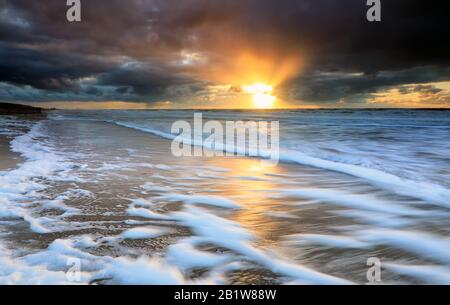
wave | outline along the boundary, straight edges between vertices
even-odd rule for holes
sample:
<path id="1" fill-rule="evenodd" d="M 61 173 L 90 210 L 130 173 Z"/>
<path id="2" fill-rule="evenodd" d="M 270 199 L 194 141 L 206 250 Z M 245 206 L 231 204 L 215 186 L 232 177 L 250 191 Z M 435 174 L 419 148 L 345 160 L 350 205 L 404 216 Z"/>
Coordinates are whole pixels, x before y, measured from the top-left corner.
<path id="1" fill-rule="evenodd" d="M 419 182 L 397 176 L 380 170 L 352 164 L 344 163 L 313 157 L 297 151 L 284 150 L 280 152 L 279 161 L 289 163 L 295 163 L 331 171 L 342 173 L 363 179 L 378 187 L 385 189 L 400 195 L 411 197 L 423 200 L 446 208 L 450 208 L 450 191 L 442 186 L 426 182 Z M 119 121 L 108 121 L 119 126 L 130 128 L 155 135 L 170 140 L 174 140 L 177 136 L 159 130 L 147 127 L 143 127 L 132 123 Z M 235 148 L 229 150 L 223 143 L 217 143 L 213 146 L 205 146 L 204 143 L 197 142 L 191 139 L 183 139 L 183 143 L 187 145 L 199 146 L 211 150 L 234 152 Z M 264 151 L 260 151 L 257 157 L 267 159 L 271 152 Z M 235 149 L 239 155 L 245 156 L 246 152 L 245 148 L 239 147 Z"/>
<path id="2" fill-rule="evenodd" d="M 43 176 L 47 182 L 53 179 L 72 179 L 64 174 L 75 165 L 68 161 L 63 157 L 55 153 L 50 145 L 44 141 L 46 136 L 43 130 L 42 121 L 32 126 L 28 133 L 18 136 L 11 141 L 10 145 L 12 151 L 18 153 L 25 161 L 16 168 L 12 170 L 0 173 L 0 218 L 6 218 L 21 219 L 28 223 L 31 230 L 37 233 L 47 233 L 51 231 L 43 223 L 42 219 L 34 216 L 31 210 L 24 208 L 23 202 L 32 202 L 41 199 L 38 194 L 47 188 L 47 184 L 39 180 Z M 66 209 L 61 204 L 61 209 Z M 67 208 L 68 213 L 71 209 Z"/>

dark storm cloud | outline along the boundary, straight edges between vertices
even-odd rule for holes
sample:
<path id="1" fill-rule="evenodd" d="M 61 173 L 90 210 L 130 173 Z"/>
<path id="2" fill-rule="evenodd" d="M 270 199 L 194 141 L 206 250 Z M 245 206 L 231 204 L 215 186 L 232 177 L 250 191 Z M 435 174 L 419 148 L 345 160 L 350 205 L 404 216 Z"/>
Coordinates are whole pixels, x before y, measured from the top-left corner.
<path id="1" fill-rule="evenodd" d="M 424 66 L 405 70 L 385 71 L 371 74 L 357 73 L 328 72 L 322 73 L 309 73 L 285 83 L 279 90 L 279 93 L 289 100 L 304 100 L 310 102 L 335 103 L 344 98 L 351 100 L 367 96 L 380 90 L 387 89 L 405 84 L 424 83 L 436 82 L 449 80 L 450 68 Z M 426 88 L 431 93 L 439 93 L 441 90 L 428 85 L 417 85 L 407 90 L 413 90 L 422 93 Z"/>
<path id="2" fill-rule="evenodd" d="M 118 67 L 110 71 L 99 76 L 97 84 L 102 85 L 120 86 L 121 90 L 126 90 L 122 88 L 131 88 L 134 93 L 145 96 L 162 97 L 167 92 L 168 88 L 173 87 L 188 85 L 192 84 L 193 80 L 189 78 L 179 76 L 174 72 L 166 71 L 166 70 L 141 63 L 129 63 L 123 66 Z"/>
<path id="3" fill-rule="evenodd" d="M 78 79 L 98 74 L 109 70 L 112 66 L 100 60 L 90 59 L 81 55 L 71 54 L 55 54 L 51 52 L 45 52 L 8 46 L 0 45 L 0 82 L 7 82 L 19 85 L 29 85 L 35 88 L 56 91 L 63 91 L 68 90 L 73 91 L 78 89 Z"/>
<path id="4" fill-rule="evenodd" d="M 199 92 L 210 81 L 208 68 L 214 67 L 224 74 L 242 48 L 261 57 L 271 57 L 275 63 L 284 57 L 299 56 L 302 66 L 279 87 L 280 95 L 293 99 L 324 102 L 333 102 L 346 97 L 367 95 L 383 88 L 410 83 L 424 83 L 449 79 L 450 51 L 448 1 L 432 1 L 382 0 L 382 23 L 368 23 L 365 18 L 367 9 L 366 0 L 252 0 L 229 1 L 209 0 L 96 0 L 82 1 L 82 23 L 68 23 L 65 18 L 66 0 L 31 1 L 27 0 L 0 0 L 0 81 L 16 88 L 6 98 L 19 99 L 17 92 L 31 88 L 41 90 L 43 101 L 53 92 L 66 94 L 68 100 L 86 99 L 91 100 L 108 99 L 145 101 Z M 207 59 L 207 64 L 194 63 L 186 65 L 180 64 L 180 54 L 185 50 L 197 52 Z M 92 77 L 88 84 L 83 84 L 82 78 Z"/>

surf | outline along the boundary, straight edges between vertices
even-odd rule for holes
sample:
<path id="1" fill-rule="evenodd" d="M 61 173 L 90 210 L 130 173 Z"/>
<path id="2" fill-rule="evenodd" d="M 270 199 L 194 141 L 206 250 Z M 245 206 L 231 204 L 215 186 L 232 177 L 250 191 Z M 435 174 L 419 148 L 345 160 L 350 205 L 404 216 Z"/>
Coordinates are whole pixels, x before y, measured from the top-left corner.
<path id="1" fill-rule="evenodd" d="M 450 191 L 442 186 L 425 182 L 419 182 L 403 178 L 397 176 L 383 171 L 362 166 L 328 160 L 310 156 L 304 153 L 285 149 L 280 149 L 279 161 L 285 163 L 294 163 L 313 167 L 345 174 L 362 179 L 376 186 L 403 196 L 411 197 L 423 200 L 446 208 L 450 208 Z M 249 156 L 246 152 L 245 147 L 230 148 L 224 143 L 216 143 L 213 145 L 207 145 L 201 140 L 195 139 L 191 137 L 182 138 L 183 144 L 201 147 L 206 149 L 223 151 L 240 152 L 239 156 L 246 157 L 270 158 L 270 152 L 262 150 L 258 152 L 257 156 Z M 152 128 L 141 126 L 133 123 L 121 121 L 110 121 L 110 122 L 123 127 L 130 128 L 158 136 L 168 140 L 175 140 L 177 135 Z"/>

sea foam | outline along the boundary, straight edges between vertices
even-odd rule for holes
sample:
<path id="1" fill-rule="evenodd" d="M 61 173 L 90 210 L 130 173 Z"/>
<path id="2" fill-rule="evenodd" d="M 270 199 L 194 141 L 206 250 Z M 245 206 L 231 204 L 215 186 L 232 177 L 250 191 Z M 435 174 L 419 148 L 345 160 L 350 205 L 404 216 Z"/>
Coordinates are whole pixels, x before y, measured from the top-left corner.
<path id="1" fill-rule="evenodd" d="M 354 164 L 345 163 L 313 157 L 299 151 L 295 151 L 288 149 L 282 149 L 280 152 L 280 161 L 300 164 L 342 173 L 363 179 L 377 186 L 401 195 L 413 197 L 445 207 L 450 209 L 450 191 L 442 186 L 428 182 L 420 181 L 416 181 L 400 177 L 390 173 L 385 172 L 381 170 Z M 170 140 L 174 140 L 176 135 L 146 126 L 145 127 L 138 124 L 128 122 L 111 120 L 109 121 L 120 126 L 134 129 L 145 132 Z M 224 143 L 216 143 L 214 145 L 206 145 L 201 141 L 196 141 L 190 138 L 185 138 L 182 142 L 187 145 L 200 146 L 211 150 L 234 152 L 235 150 L 242 156 L 246 155 L 246 147 L 233 147 L 230 151 Z M 266 158 L 271 155 L 269 151 L 259 151 L 259 158 Z"/>

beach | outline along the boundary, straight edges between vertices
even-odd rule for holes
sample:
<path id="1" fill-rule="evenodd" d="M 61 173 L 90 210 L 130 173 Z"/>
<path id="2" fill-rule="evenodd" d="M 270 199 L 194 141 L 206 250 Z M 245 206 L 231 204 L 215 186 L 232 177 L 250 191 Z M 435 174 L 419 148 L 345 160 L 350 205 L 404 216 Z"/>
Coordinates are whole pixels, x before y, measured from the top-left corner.
<path id="1" fill-rule="evenodd" d="M 2 157 L 0 160 L 0 171 L 13 169 L 17 164 L 19 160 L 19 155 L 15 154 L 10 151 L 9 145 L 9 141 L 11 141 L 5 136 L 1 136 L 0 134 L 0 154 Z"/>
<path id="2" fill-rule="evenodd" d="M 255 120 L 279 119 L 281 128 L 281 156 L 278 166 L 265 166 L 258 157 L 175 157 L 171 154 L 170 123 L 178 119 L 192 120 L 193 111 L 156 112 L 146 111 L 54 111 L 46 119 L 25 123 L 21 120 L 9 125 L 10 138 L 0 138 L 1 168 L 0 191 L 0 283 L 159 284 L 367 284 L 368 259 L 377 258 L 383 263 L 383 284 L 434 283 L 450 283 L 449 188 L 445 168 L 438 169 L 438 164 L 448 162 L 448 143 L 437 143 L 434 139 L 450 133 L 450 124 L 447 113 L 420 113 L 421 120 L 409 121 L 409 112 L 356 112 L 349 118 L 346 112 L 310 112 L 302 122 L 302 113 L 280 112 L 228 112 L 214 111 L 204 114 L 205 118 L 225 120 L 230 117 Z M 67 277 L 68 262 L 80 267 L 80 277 Z M 422 155 L 414 168 L 405 160 L 413 153 Z M 428 142 L 413 152 L 414 141 Z M 398 124 L 402 132 L 394 133 L 392 123 Z M 320 123 L 331 118 L 333 127 Z M 284 146 L 292 142 L 305 145 Z M 325 140 L 314 143 L 313 138 Z M 362 138 L 370 140 L 362 145 Z M 354 142 L 347 146 L 350 137 Z M 328 134 L 331 127 L 335 134 Z"/>

